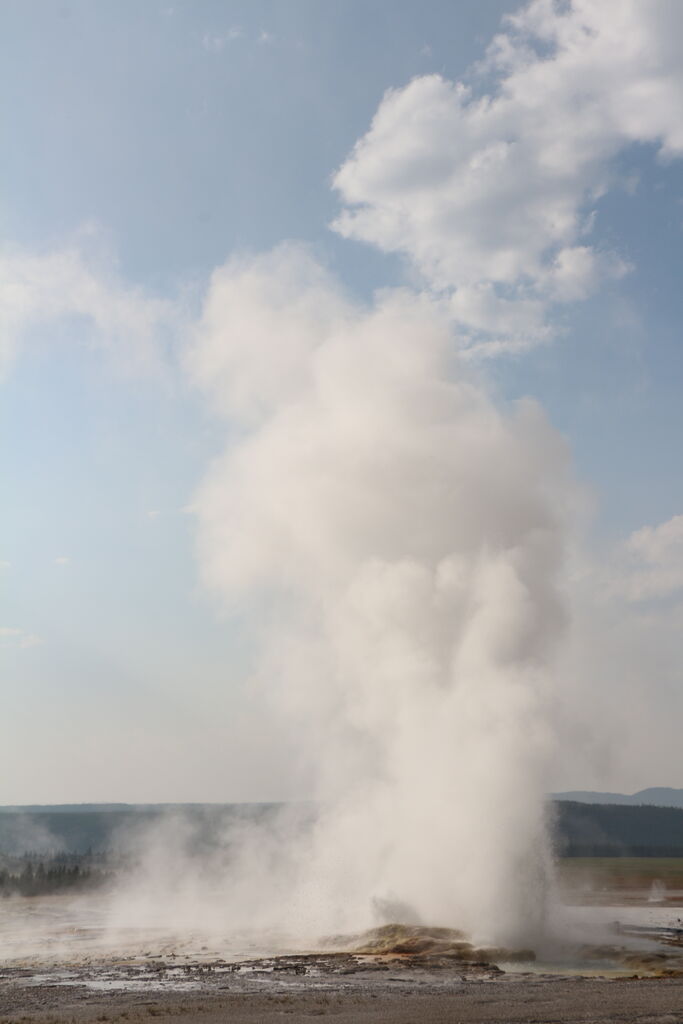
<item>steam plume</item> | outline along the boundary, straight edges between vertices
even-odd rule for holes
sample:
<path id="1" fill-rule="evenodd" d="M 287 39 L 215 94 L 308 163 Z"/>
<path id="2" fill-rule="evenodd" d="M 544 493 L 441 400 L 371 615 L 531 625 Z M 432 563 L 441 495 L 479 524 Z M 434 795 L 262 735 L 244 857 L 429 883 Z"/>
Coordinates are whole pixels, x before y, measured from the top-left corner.
<path id="1" fill-rule="evenodd" d="M 562 558 L 562 502 L 566 490 L 564 446 L 533 402 L 524 401 L 501 413 L 455 359 L 449 329 L 430 300 L 399 291 L 385 293 L 371 310 L 355 308 L 304 250 L 290 245 L 256 260 L 232 263 L 215 275 L 192 357 L 193 370 L 243 430 L 211 471 L 197 499 L 200 550 L 205 579 L 231 602 L 250 600 L 264 625 L 261 672 L 289 723 L 305 740 L 305 755 L 319 767 L 317 796 L 326 807 L 290 889 L 288 912 L 309 929 L 358 928 L 395 916 L 464 927 L 477 936 L 510 940 L 539 928 L 548 860 L 543 815 L 544 778 L 553 740 L 547 714 L 548 662 L 564 618 L 556 581 Z M 274 359 L 263 358 L 265 335 Z"/>

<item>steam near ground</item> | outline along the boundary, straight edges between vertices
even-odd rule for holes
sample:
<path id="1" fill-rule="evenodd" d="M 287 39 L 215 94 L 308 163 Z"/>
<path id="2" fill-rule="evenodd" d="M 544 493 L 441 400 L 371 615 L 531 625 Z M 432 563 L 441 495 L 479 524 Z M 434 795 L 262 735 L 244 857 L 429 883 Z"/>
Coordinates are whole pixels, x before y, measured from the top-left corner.
<path id="1" fill-rule="evenodd" d="M 508 931 L 509 943 L 492 942 L 499 916 L 511 903 L 503 893 L 499 907 L 475 894 L 471 902 L 476 921 L 479 905 L 489 906 L 495 923 L 489 931 L 474 927 L 470 936 L 438 926 L 449 920 L 447 909 L 420 921 L 414 909 L 399 901 L 375 898 L 367 909 L 359 898 L 346 915 L 339 912 L 338 903 L 315 903 L 318 894 L 327 899 L 327 890 L 310 871 L 314 846 L 328 836 L 328 817 L 310 805 L 286 807 L 273 805 L 155 812 L 156 821 L 131 822 L 112 836 L 112 851 L 105 865 L 116 870 L 115 881 L 89 889 L 86 876 L 81 887 L 50 894 L 5 896 L 0 902 L 0 957 L 6 966 L 69 969 L 164 962 L 182 972 L 183 966 L 254 960 L 284 953 L 355 951 L 386 953 L 443 949 L 449 940 L 461 952 L 464 938 L 471 940 L 464 958 L 502 962 L 507 970 L 529 970 L 529 945 L 536 955 L 538 972 L 633 971 L 629 949 L 644 969 L 680 968 L 675 949 L 665 943 L 679 929 L 682 898 L 680 861 L 668 874 L 657 860 L 622 878 L 623 868 L 608 864 L 607 873 L 584 863 L 565 863 L 556 891 L 519 897 L 520 916 L 544 908 L 545 920 L 533 929 Z M 366 925 L 390 924 L 390 928 L 368 933 Z M 510 881 L 515 894 L 523 873 Z"/>

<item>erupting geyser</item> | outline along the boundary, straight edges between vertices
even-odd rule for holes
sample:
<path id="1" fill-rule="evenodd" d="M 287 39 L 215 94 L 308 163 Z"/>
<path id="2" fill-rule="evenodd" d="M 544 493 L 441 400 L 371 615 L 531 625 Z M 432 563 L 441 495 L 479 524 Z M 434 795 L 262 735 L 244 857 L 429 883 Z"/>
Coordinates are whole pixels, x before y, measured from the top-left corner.
<path id="1" fill-rule="evenodd" d="M 357 930 L 391 919 L 460 926 L 478 941 L 532 942 L 542 928 L 551 871 L 542 802 L 553 741 L 549 712 L 549 661 L 564 618 L 557 587 L 568 490 L 565 447 L 533 402 L 523 401 L 501 412 L 455 355 L 451 330 L 434 302 L 403 290 L 381 293 L 370 310 L 354 306 L 306 251 L 290 244 L 265 257 L 229 264 L 214 275 L 192 356 L 193 372 L 242 430 L 214 466 L 196 501 L 205 579 L 233 602 L 249 600 L 263 621 L 261 674 L 319 774 L 320 821 L 282 880 L 265 871 L 257 889 L 272 924 L 280 913 L 309 931 Z"/>

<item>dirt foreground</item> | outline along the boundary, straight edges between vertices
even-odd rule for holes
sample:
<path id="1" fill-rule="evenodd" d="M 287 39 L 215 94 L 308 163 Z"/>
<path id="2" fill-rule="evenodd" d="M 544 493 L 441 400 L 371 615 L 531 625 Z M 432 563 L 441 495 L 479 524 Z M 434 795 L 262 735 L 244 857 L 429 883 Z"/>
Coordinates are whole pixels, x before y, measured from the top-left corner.
<path id="1" fill-rule="evenodd" d="M 348 1022 L 400 1024 L 488 1022 L 532 1024 L 610 1022 L 648 1024 L 683 1024 L 683 936 L 675 929 L 660 929 L 665 939 L 654 947 L 649 931 L 639 940 L 651 945 L 638 951 L 631 946 L 582 947 L 582 974 L 547 973 L 550 964 L 536 961 L 533 951 L 473 947 L 458 930 L 394 924 L 352 936 L 329 938 L 319 952 L 282 954 L 231 962 L 210 953 L 200 958 L 176 952 L 97 955 L 95 947 L 77 957 L 62 957 L 61 962 L 18 958 L 0 968 L 0 1024 L 28 1024 L 32 1022 L 146 1022 L 153 1018 L 183 1022 L 301 1022 L 328 1016 L 339 1024 Z"/>
<path id="2" fill-rule="evenodd" d="M 78 968 L 74 971 L 54 969 L 38 975 L 31 968 L 0 968 L 0 1024 L 39 1022 L 146 1022 L 153 1018 L 183 1024 L 200 1020 L 201 1024 L 285 1021 L 297 1024 L 328 1016 L 338 1024 L 401 1024 L 487 1022 L 499 1024 L 558 1022 L 611 1022 L 647 1024 L 683 1024 L 683 977 L 614 979 L 502 973 L 483 964 L 454 969 L 357 962 L 345 957 L 308 959 L 295 957 L 286 962 L 253 963 L 236 970 L 232 964 L 174 968 L 172 964 L 149 964 L 142 974 L 138 967 L 119 965 Z"/>

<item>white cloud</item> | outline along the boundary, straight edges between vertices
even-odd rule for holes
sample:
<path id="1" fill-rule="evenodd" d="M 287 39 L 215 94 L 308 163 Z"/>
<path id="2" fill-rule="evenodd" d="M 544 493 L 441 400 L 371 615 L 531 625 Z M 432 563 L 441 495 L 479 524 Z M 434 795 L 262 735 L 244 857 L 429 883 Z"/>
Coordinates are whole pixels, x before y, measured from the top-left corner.
<path id="1" fill-rule="evenodd" d="M 10 365 L 25 334 L 33 327 L 64 318 L 82 317 L 92 326 L 92 338 L 109 349 L 126 368 L 141 372 L 158 368 L 161 360 L 160 343 L 164 331 L 170 331 L 176 311 L 171 303 L 150 296 L 140 289 L 124 284 L 111 269 L 87 257 L 83 249 L 74 246 L 40 254 L 6 249 L 0 253 L 0 318 L 3 328 L 0 344 L 0 374 Z"/>
<path id="2" fill-rule="evenodd" d="M 54 560 L 54 564 L 60 566 L 64 566 L 70 563 L 70 557 L 62 555 L 55 558 Z"/>
<path id="3" fill-rule="evenodd" d="M 371 125 L 333 181 L 346 205 L 333 225 L 343 235 L 409 256 L 431 289 L 455 294 L 452 311 L 470 340 L 495 338 L 516 348 L 548 337 L 547 310 L 554 303 L 582 299 L 604 279 L 621 275 L 629 268 L 622 258 L 588 243 L 591 207 L 611 184 L 611 161 L 619 150 L 632 143 L 651 143 L 663 159 L 683 154 L 683 70 L 679 41 L 683 32 L 683 5 L 672 0 L 554 3 L 549 0 L 535 0 L 508 21 L 506 31 L 494 39 L 481 72 L 496 76 L 489 94 L 430 74 L 386 94 Z"/>
<path id="4" fill-rule="evenodd" d="M 460 329 L 461 336 L 470 340 L 470 351 L 483 351 L 492 356 L 499 350 L 498 344 L 490 338 L 504 339 L 500 342 L 507 350 L 516 349 L 522 350 L 550 337 L 552 332 L 545 321 L 545 306 L 538 298 L 504 297 L 498 293 L 491 282 L 482 282 L 477 284 L 460 286 L 453 294 L 450 303 L 450 310 Z M 477 339 L 486 336 L 484 344 L 478 344 Z"/>
<path id="5" fill-rule="evenodd" d="M 26 649 L 41 645 L 44 641 L 37 635 L 15 627 L 0 627 L 0 647 L 6 648 L 11 647 L 17 647 L 21 649 Z"/>
<path id="6" fill-rule="evenodd" d="M 631 614 L 628 605 L 643 605 L 643 614 L 650 614 L 649 607 L 653 601 L 660 610 L 680 603 L 683 614 L 683 515 L 677 515 L 659 524 L 642 526 L 614 545 L 608 553 L 583 559 L 574 579 L 577 589 L 590 594 L 592 604 L 616 608 L 626 617 Z"/>
<path id="7" fill-rule="evenodd" d="M 614 588 L 632 602 L 673 596 L 683 589 L 683 515 L 677 515 L 656 526 L 645 526 L 631 534 L 626 543 L 622 568 L 614 583 Z"/>
<path id="8" fill-rule="evenodd" d="M 647 562 L 661 565 L 670 560 L 672 556 L 683 559 L 683 515 L 676 515 L 667 521 L 656 526 L 645 526 L 634 532 L 630 537 L 627 543 L 629 550 L 636 556 Z"/>

